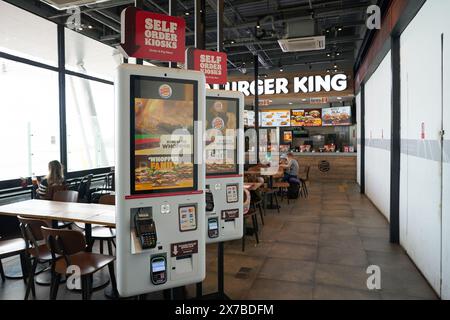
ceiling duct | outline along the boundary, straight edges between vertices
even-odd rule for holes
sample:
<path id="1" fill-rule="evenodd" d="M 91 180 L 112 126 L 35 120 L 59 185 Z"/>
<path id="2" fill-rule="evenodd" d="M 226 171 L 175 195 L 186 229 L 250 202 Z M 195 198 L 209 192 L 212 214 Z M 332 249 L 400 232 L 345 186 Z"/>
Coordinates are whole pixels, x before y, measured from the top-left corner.
<path id="1" fill-rule="evenodd" d="M 45 3 L 59 10 L 63 10 L 84 5 L 89 5 L 108 1 L 110 0 L 41 0 L 41 2 Z"/>

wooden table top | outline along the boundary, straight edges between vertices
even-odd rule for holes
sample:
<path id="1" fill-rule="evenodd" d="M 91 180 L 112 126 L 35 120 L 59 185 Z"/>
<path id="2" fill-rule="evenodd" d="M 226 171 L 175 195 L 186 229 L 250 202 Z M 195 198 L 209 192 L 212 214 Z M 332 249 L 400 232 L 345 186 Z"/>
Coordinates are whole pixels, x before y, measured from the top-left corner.
<path id="1" fill-rule="evenodd" d="M 254 191 L 258 189 L 263 186 L 263 183 L 259 182 L 245 182 L 244 184 L 244 188 L 250 191 Z"/>
<path id="2" fill-rule="evenodd" d="M 111 227 L 115 227 L 115 206 L 110 205 L 79 203 L 72 203 L 33 199 L 0 206 L 0 215 L 18 216 L 19 215 L 26 217 L 50 220 L 56 220 L 68 222 L 77 222 L 103 225 Z"/>

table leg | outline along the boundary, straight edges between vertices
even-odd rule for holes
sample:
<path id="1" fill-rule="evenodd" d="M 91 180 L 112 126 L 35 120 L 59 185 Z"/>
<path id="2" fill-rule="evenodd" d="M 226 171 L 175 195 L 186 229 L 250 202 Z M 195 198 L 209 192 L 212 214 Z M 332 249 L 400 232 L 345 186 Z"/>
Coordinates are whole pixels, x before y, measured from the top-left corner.
<path id="1" fill-rule="evenodd" d="M 92 244 L 93 246 L 92 239 L 92 225 L 86 223 L 85 226 L 85 235 L 87 246 L 86 252 L 92 252 Z"/>

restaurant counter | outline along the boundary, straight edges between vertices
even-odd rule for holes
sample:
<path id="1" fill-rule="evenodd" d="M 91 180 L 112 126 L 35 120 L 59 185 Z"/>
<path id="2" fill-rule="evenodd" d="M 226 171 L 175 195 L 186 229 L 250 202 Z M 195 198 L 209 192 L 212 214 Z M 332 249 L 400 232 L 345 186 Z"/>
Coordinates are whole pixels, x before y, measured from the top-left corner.
<path id="1" fill-rule="evenodd" d="M 311 181 L 356 181 L 357 161 L 357 153 L 323 153 L 317 152 L 315 153 L 310 152 L 306 153 L 293 153 L 299 163 L 301 172 L 304 166 L 310 166 L 309 179 Z"/>

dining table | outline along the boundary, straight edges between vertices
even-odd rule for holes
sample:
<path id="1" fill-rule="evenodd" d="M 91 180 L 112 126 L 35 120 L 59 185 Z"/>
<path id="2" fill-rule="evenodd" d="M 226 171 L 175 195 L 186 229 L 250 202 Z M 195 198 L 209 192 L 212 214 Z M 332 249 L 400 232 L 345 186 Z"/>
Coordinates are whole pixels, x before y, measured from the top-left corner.
<path id="1" fill-rule="evenodd" d="M 86 242 L 88 245 L 86 250 L 92 252 L 92 225 L 98 225 L 115 228 L 116 224 L 115 217 L 115 206 L 111 205 L 87 203 L 62 202 L 47 200 L 30 199 L 0 206 L 0 215 L 11 216 L 19 216 L 43 220 L 49 220 L 54 228 L 58 228 L 58 221 L 78 223 L 83 223 Z M 104 288 L 109 282 L 98 278 L 94 278 L 94 288 Z M 38 284 L 49 285 L 49 275 L 47 275 L 35 280 Z"/>

